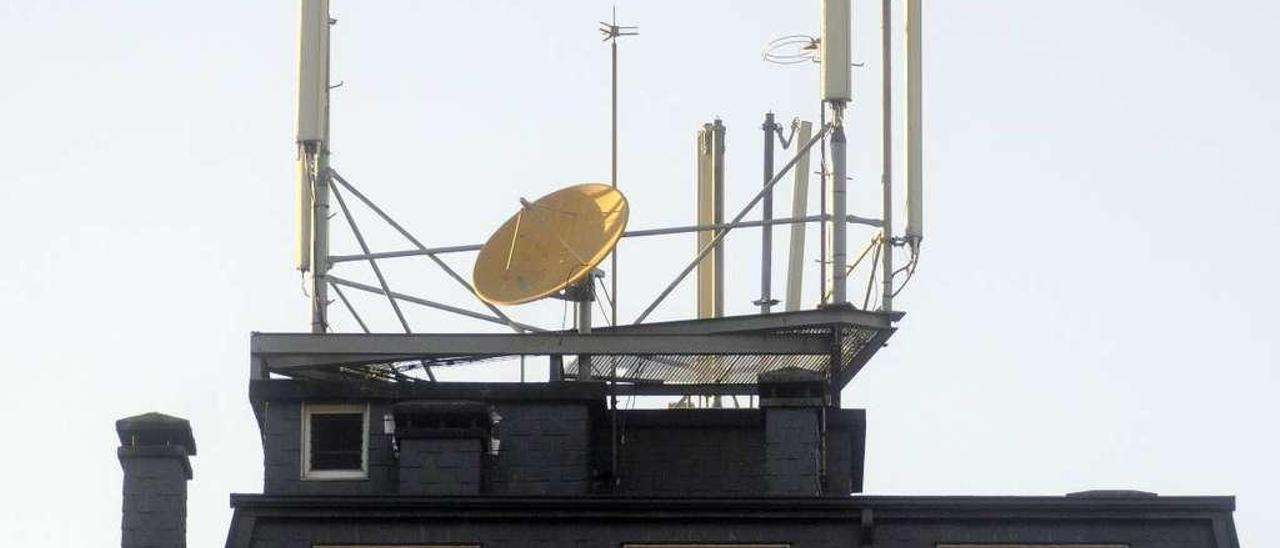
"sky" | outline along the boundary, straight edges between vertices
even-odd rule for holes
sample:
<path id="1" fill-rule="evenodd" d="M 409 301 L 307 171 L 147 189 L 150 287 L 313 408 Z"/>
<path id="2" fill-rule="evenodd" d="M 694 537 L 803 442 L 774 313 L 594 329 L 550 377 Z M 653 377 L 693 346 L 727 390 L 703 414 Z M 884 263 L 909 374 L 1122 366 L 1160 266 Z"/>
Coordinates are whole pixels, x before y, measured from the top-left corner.
<path id="1" fill-rule="evenodd" d="M 844 391 L 844 406 L 868 409 L 866 492 L 876 494 L 1056 495 L 1087 489 L 1141 489 L 1167 495 L 1235 495 L 1242 546 L 1280 545 L 1277 419 L 1280 262 L 1272 242 L 1280 233 L 1280 183 L 1274 161 L 1280 139 L 1280 73 L 1274 69 L 1280 6 L 1262 1 L 925 1 L 925 241 L 917 273 L 894 304 L 906 314 L 892 340 Z M 113 421 L 155 410 L 190 419 L 199 448 L 190 489 L 188 543 L 194 548 L 222 546 L 230 520 L 228 494 L 261 492 L 261 446 L 246 396 L 250 331 L 306 331 L 310 325 L 301 276 L 293 269 L 293 125 L 296 22 L 294 2 L 211 2 L 8 0 L 0 3 L 0 240 L 7 256 L 0 269 L 0 411 L 13 422 L 0 464 L 11 472 L 0 507 L 0 544 L 33 547 L 100 545 L 119 536 L 121 478 Z M 516 208 L 518 201 L 573 183 L 609 179 L 608 52 L 594 28 L 611 10 L 610 2 L 441 2 L 333 0 L 333 164 L 335 168 L 429 245 L 478 244 Z M 762 46 L 780 35 L 818 33 L 817 2 L 619 0 L 619 19 L 641 30 L 621 45 L 619 184 L 630 200 L 632 229 L 693 222 L 694 135 L 717 115 L 728 128 L 727 209 L 734 212 L 760 188 L 760 124 L 767 109 L 783 120 L 817 118 L 817 66 L 774 66 L 760 59 Z M 855 10 L 855 96 L 850 118 L 851 213 L 879 216 L 879 4 L 862 1 Z M 627 240 L 619 247 L 620 317 L 630 320 L 693 258 L 691 236 Z M 729 236 L 728 313 L 751 314 L 758 291 L 759 230 L 742 230 Z M 425 261 L 398 258 L 383 264 L 396 289 L 478 309 L 473 300 Z M 488 330 L 490 326 L 412 308 L 409 317 L 419 331 Z M 558 328 L 563 322 L 560 303 L 534 303 L 510 311 L 521 320 Z M 408 247 L 365 211 L 355 216 L 378 250 Z M 384 302 L 362 297 L 355 303 L 379 332 L 398 329 Z M 653 319 L 687 318 L 694 296 L 685 283 Z M 513 380 L 515 369 L 501 365 L 445 373 L 449 378 Z M 335 217 L 335 253 L 354 253 L 356 244 Z M 356 323 L 335 307 L 334 329 L 353 332 Z M 781 289 L 785 252 L 778 245 L 774 286 Z M 460 253 L 447 260 L 465 274 L 473 257 Z M 359 265 L 345 265 L 344 277 L 372 280 Z M 779 186 L 779 211 L 790 207 L 790 183 Z M 850 236 L 860 245 L 871 233 L 858 228 Z"/>

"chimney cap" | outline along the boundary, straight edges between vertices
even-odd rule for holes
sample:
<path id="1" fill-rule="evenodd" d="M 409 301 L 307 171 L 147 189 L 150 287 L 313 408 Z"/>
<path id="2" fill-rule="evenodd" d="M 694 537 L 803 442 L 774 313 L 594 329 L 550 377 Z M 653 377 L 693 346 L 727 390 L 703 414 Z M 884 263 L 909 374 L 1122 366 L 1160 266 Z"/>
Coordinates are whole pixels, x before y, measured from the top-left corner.
<path id="1" fill-rule="evenodd" d="M 155 412 L 151 412 L 116 420 L 116 430 L 122 446 L 181 446 L 188 455 L 196 455 L 196 447 L 189 422 L 184 419 Z"/>
<path id="2" fill-rule="evenodd" d="M 759 374 L 758 379 L 761 384 L 797 384 L 822 383 L 824 379 L 823 375 L 819 372 L 793 366 L 789 366 Z"/>

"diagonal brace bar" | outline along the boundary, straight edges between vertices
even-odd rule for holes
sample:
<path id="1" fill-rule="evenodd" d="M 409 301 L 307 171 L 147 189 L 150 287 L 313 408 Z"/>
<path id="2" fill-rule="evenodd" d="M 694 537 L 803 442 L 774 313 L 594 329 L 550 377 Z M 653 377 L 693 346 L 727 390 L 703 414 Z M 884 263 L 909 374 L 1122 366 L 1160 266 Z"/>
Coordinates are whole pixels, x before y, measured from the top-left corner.
<path id="1" fill-rule="evenodd" d="M 508 325 L 503 319 L 465 309 L 393 291 L 384 293 L 380 288 L 348 280 L 334 276 L 330 276 L 330 281 L 335 284 L 376 294 L 388 295 L 396 299 L 469 317 L 502 325 Z M 546 330 L 526 324 L 516 323 L 520 328 L 532 332 L 541 332 Z"/>

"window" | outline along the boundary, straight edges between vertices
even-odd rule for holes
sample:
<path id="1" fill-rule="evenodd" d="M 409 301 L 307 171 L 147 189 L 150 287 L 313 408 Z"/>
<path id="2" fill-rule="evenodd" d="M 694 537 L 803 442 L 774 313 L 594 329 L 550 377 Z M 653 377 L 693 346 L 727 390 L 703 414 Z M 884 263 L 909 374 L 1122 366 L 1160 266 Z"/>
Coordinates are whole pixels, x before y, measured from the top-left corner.
<path id="1" fill-rule="evenodd" d="M 302 479 L 322 480 L 329 479 L 367 479 L 368 405 L 357 404 L 315 405 L 303 403 L 302 443 Z"/>

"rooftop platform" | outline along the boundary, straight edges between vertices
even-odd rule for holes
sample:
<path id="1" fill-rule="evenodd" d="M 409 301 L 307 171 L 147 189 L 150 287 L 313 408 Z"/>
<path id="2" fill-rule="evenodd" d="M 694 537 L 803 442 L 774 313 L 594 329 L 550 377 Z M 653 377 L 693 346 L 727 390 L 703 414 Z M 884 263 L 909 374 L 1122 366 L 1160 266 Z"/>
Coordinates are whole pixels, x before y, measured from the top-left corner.
<path id="1" fill-rule="evenodd" d="M 414 368 L 454 367 L 477 364 L 497 358 L 520 356 L 549 356 L 565 378 L 583 378 L 579 363 L 592 363 L 590 378 L 615 380 L 632 393 L 751 393 L 760 374 L 792 367 L 819 373 L 837 390 L 847 384 L 888 340 L 902 314 L 865 311 L 847 307 L 831 307 L 815 310 L 604 327 L 587 334 L 566 331 L 508 334 L 449 333 L 445 334 L 349 334 L 255 333 L 251 335 L 252 376 L 260 379 L 272 374 L 296 378 L 332 379 L 336 378 L 371 379 L 393 382 L 422 382 L 421 378 L 406 374 Z"/>

